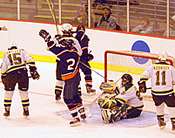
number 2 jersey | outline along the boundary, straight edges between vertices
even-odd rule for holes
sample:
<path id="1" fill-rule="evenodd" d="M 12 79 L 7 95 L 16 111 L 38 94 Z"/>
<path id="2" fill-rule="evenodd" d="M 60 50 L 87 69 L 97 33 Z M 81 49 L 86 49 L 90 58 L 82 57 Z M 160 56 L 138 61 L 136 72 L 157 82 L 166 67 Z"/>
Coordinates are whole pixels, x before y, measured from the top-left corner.
<path id="1" fill-rule="evenodd" d="M 152 90 L 152 94 L 161 96 L 162 95 L 168 95 L 172 93 L 174 93 L 173 87 L 173 83 L 175 80 L 175 68 L 171 65 L 163 62 L 159 62 L 159 63 L 154 64 L 148 68 L 148 69 L 143 72 L 140 78 L 140 81 L 147 81 L 150 77 L 151 79 L 151 84 Z"/>
<path id="2" fill-rule="evenodd" d="M 62 80 L 67 80 L 73 78 L 79 71 L 79 67 L 78 67 L 79 65 L 80 57 L 82 53 L 82 50 L 75 47 L 77 46 L 74 46 L 74 48 L 60 46 L 54 41 L 50 41 L 47 45 L 48 45 L 49 52 L 50 51 L 56 55 L 57 55 L 57 60 L 60 61 L 61 66 L 60 73 L 61 71 L 61 76 Z M 74 45 L 76 44 L 75 42 Z"/>
<path id="3" fill-rule="evenodd" d="M 3 57 L 1 71 L 1 75 L 6 75 L 8 73 L 18 69 L 26 68 L 26 64 L 27 64 L 32 67 L 36 65 L 35 64 L 34 60 L 27 52 L 22 49 L 14 49 L 12 50 L 7 50 L 9 51 L 5 53 Z"/>

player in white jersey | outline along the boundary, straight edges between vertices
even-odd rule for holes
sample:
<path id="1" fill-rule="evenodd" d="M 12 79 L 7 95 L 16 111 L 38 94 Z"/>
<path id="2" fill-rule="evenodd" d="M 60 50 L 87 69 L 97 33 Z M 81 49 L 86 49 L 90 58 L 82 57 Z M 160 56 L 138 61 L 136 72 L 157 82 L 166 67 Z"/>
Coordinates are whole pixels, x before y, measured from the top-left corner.
<path id="1" fill-rule="evenodd" d="M 132 83 L 133 79 L 131 75 L 129 74 L 124 74 L 122 77 L 122 88 L 116 87 L 116 93 L 119 94 L 112 98 L 104 100 L 99 100 L 99 104 L 102 110 L 101 111 L 103 120 L 107 123 L 113 122 L 117 120 L 118 119 L 134 118 L 140 116 L 144 106 L 142 97 L 140 97 L 139 92 L 138 92 L 136 87 Z M 102 101 L 104 102 L 101 102 Z"/>
<path id="2" fill-rule="evenodd" d="M 169 110 L 169 113 L 172 125 L 172 130 L 175 131 L 175 99 L 174 94 L 173 83 L 175 80 L 175 68 L 171 65 L 167 63 L 168 54 L 164 51 L 159 53 L 159 62 L 151 66 L 146 70 L 141 75 L 139 83 L 138 83 L 140 88 L 138 88 L 144 92 L 146 92 L 146 83 L 145 83 L 150 77 L 151 79 L 151 84 L 153 101 L 154 101 L 156 108 L 158 123 L 160 128 L 164 128 L 166 124 L 164 121 L 164 103 L 168 106 Z M 145 86 L 142 88 L 141 84 Z"/>
<path id="3" fill-rule="evenodd" d="M 5 89 L 4 98 L 4 102 L 5 112 L 2 114 L 6 117 L 10 116 L 10 109 L 12 101 L 13 94 L 15 89 L 15 85 L 18 84 L 19 94 L 21 98 L 21 102 L 23 107 L 23 115 L 25 116 L 29 116 L 29 108 L 28 110 L 29 104 L 28 89 L 29 85 L 29 81 L 28 72 L 26 66 L 27 63 L 29 66 L 31 77 L 38 80 L 40 76 L 36 70 L 34 59 L 25 51 L 22 49 L 18 49 L 17 45 L 15 43 L 11 43 L 9 47 L 7 52 L 4 54 L 2 62 L 1 73 L 1 78 L 4 85 L 4 91 Z"/>

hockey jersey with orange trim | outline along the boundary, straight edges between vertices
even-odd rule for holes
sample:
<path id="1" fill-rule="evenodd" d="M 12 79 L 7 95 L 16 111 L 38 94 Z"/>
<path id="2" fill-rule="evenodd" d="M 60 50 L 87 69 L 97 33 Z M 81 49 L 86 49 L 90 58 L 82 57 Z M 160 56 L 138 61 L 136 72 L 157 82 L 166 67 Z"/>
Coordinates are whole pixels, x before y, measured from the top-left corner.
<path id="1" fill-rule="evenodd" d="M 81 54 L 80 56 L 80 54 L 75 47 L 72 49 L 69 47 L 60 47 L 56 45 L 54 41 L 50 41 L 47 45 L 48 45 L 48 49 L 53 53 L 56 55 L 57 55 L 57 60 L 59 60 L 61 65 L 61 69 L 60 70 L 62 79 L 65 80 L 67 80 L 73 78 L 79 71 L 78 67 Z"/>
<path id="2" fill-rule="evenodd" d="M 90 41 L 89 37 L 82 32 L 77 32 L 76 38 L 79 42 L 81 46 L 81 48 L 83 52 L 82 57 L 85 58 L 86 58 L 87 54 L 88 54 L 88 50 L 89 42 Z"/>

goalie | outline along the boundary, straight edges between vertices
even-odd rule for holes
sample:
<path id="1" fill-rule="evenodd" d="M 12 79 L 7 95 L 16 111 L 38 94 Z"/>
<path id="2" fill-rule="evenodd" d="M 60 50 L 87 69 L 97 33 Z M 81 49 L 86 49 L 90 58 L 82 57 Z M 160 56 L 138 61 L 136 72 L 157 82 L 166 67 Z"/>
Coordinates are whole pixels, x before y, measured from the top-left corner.
<path id="1" fill-rule="evenodd" d="M 98 103 L 101 109 L 102 120 L 103 119 L 105 123 L 109 123 L 114 122 L 119 119 L 135 118 L 136 117 L 140 116 L 144 106 L 143 103 L 143 99 L 141 98 L 137 89 L 132 82 L 133 80 L 132 76 L 129 74 L 124 74 L 121 78 L 122 80 L 121 85 L 122 85 L 121 89 L 118 87 L 115 88 L 116 95 L 110 98 L 104 99 L 100 99 L 99 98 Z"/>

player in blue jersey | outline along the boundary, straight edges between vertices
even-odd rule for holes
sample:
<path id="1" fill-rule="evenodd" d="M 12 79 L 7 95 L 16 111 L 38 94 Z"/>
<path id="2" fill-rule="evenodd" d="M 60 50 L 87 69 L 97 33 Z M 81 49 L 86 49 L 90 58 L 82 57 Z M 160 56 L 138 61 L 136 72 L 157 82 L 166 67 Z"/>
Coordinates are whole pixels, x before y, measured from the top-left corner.
<path id="1" fill-rule="evenodd" d="M 34 59 L 25 51 L 22 49 L 18 49 L 17 45 L 15 43 L 11 43 L 9 47 L 7 52 L 4 54 L 2 62 L 1 71 L 1 78 L 4 85 L 4 91 L 5 89 L 4 98 L 4 102 L 5 112 L 2 114 L 6 117 L 9 117 L 10 115 L 10 111 L 12 100 L 13 94 L 15 89 L 15 85 L 18 84 L 19 94 L 20 95 L 23 108 L 23 115 L 25 116 L 29 116 L 29 108 L 28 110 L 29 104 L 28 90 L 29 84 L 29 79 L 27 70 L 26 65 L 29 65 L 29 68 L 31 76 L 33 79 L 37 79 L 38 80 L 40 76 L 36 70 Z"/>
<path id="2" fill-rule="evenodd" d="M 61 67 L 60 60 L 57 59 L 56 62 L 57 62 L 56 73 L 56 78 L 55 93 L 55 99 L 57 102 L 61 99 L 61 95 L 63 88 L 64 82 L 61 78 L 60 69 Z M 62 26 L 61 32 L 62 30 L 64 39 L 70 39 L 75 43 L 74 46 L 80 51 L 81 51 L 81 47 L 77 39 L 76 39 L 72 36 L 72 32 L 73 28 L 71 24 L 67 23 L 64 23 Z M 81 88 L 79 84 L 79 93 L 81 93 Z M 58 36 L 58 40 L 59 39 L 59 35 L 55 35 L 56 40 Z"/>
<path id="3" fill-rule="evenodd" d="M 159 53 L 159 62 L 151 66 L 146 70 L 143 72 L 138 83 L 139 84 L 139 88 L 142 92 L 146 92 L 146 82 L 150 77 L 151 79 L 151 88 L 152 88 L 151 92 L 156 108 L 158 124 L 160 128 L 164 128 L 166 124 L 166 122 L 164 122 L 164 104 L 166 104 L 169 110 L 169 115 L 171 120 L 172 126 L 172 131 L 175 131 L 175 100 L 173 84 L 175 81 L 175 68 L 171 65 L 168 63 L 167 58 L 168 60 L 168 56 L 167 52 L 163 51 Z"/>
<path id="4" fill-rule="evenodd" d="M 89 61 L 93 59 L 93 55 L 89 53 L 88 52 L 89 43 L 90 39 L 89 38 L 85 33 L 85 27 L 81 25 L 80 24 L 77 28 L 76 32 L 76 36 L 75 37 L 79 42 L 81 46 L 83 52 L 81 57 L 80 60 L 81 61 L 79 67 L 80 65 L 80 68 L 84 74 L 85 76 L 85 81 L 86 85 L 85 83 L 86 89 L 88 94 L 95 94 L 96 90 L 94 89 L 92 89 L 92 74 L 91 67 L 89 63 Z"/>
<path id="5" fill-rule="evenodd" d="M 66 104 L 74 120 L 70 122 L 71 127 L 72 126 L 76 126 L 80 125 L 80 120 L 78 114 L 79 113 L 80 113 L 80 117 L 85 120 L 86 118 L 85 111 L 83 105 L 82 100 L 79 94 L 78 93 L 78 87 L 80 83 L 79 65 L 80 57 L 82 53 L 82 52 L 81 48 L 77 47 L 75 41 L 72 40 L 76 38 L 72 38 L 71 40 L 71 37 L 65 38 L 65 36 L 57 35 L 55 40 L 51 41 L 51 37 L 49 33 L 45 30 L 41 29 L 43 30 L 40 30 L 39 35 L 47 42 L 48 50 L 57 55 L 57 58 L 60 62 L 61 66 L 60 70 L 61 78 L 64 82 L 64 86 L 63 95 L 64 101 Z"/>

